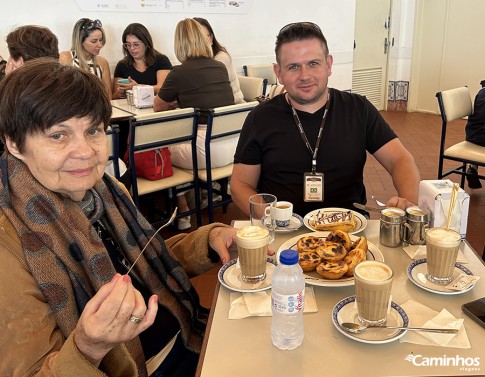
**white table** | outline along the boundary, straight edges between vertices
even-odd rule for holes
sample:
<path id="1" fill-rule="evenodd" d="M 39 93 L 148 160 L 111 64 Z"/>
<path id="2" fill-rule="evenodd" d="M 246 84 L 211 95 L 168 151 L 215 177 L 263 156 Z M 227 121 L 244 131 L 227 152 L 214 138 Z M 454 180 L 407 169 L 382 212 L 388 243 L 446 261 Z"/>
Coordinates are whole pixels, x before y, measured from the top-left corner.
<path id="1" fill-rule="evenodd" d="M 412 261 L 402 248 L 388 248 L 379 244 L 379 220 L 369 220 L 364 235 L 381 250 L 387 263 L 392 267 L 394 274 L 392 293 L 393 301 L 400 305 L 411 299 L 425 305 L 438 312 L 445 308 L 457 318 L 465 318 L 465 326 L 472 348 L 461 349 L 418 345 L 396 341 L 384 344 L 365 344 L 350 339 L 339 332 L 332 323 L 331 312 L 337 301 L 354 294 L 354 287 L 314 287 L 318 308 L 318 313 L 304 313 L 305 338 L 301 347 L 291 351 L 282 351 L 272 345 L 270 334 L 271 317 L 253 317 L 237 320 L 228 320 L 229 302 L 229 290 L 221 285 L 217 286 L 197 375 L 205 377 L 226 376 L 236 377 L 259 376 L 273 377 L 294 376 L 354 376 L 358 377 L 397 376 L 454 376 L 485 375 L 485 330 L 461 312 L 461 304 L 485 296 L 485 267 L 468 244 L 464 243 L 464 253 L 469 263 L 464 265 L 481 278 L 469 292 L 457 295 L 441 295 L 423 290 L 407 279 L 406 268 Z M 409 355 L 418 355 L 441 358 L 445 355 L 449 357 L 480 358 L 480 370 L 464 370 L 455 366 L 417 366 L 404 359 Z M 300 234 L 308 233 L 308 229 L 301 229 L 296 232 L 283 234 L 278 233 L 275 241 L 271 246 L 275 250 L 288 239 Z"/>
<path id="2" fill-rule="evenodd" d="M 110 101 L 114 111 L 115 108 L 123 111 L 130 114 L 129 116 L 154 113 L 153 109 L 152 107 L 148 108 L 143 108 L 139 109 L 134 106 L 128 105 L 127 100 L 125 99 L 118 99 Z"/>

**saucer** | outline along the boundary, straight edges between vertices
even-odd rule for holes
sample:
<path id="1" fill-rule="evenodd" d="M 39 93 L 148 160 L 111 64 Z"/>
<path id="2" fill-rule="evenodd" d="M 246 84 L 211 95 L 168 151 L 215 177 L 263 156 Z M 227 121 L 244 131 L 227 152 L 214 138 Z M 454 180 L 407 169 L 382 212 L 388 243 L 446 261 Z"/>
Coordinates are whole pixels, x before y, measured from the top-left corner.
<path id="1" fill-rule="evenodd" d="M 271 258 L 267 258 L 266 267 L 266 276 L 263 281 L 253 284 L 242 281 L 241 276 L 241 271 L 237 263 L 237 258 L 232 260 L 231 260 L 221 267 L 218 273 L 218 279 L 221 284 L 227 288 L 233 291 L 245 293 L 248 292 L 257 292 L 266 290 L 271 288 L 271 281 L 273 272 L 276 266 L 276 262 Z"/>
<path id="2" fill-rule="evenodd" d="M 446 284 L 440 284 L 434 283 L 430 281 L 426 278 L 427 270 L 427 259 L 423 258 L 418 260 L 413 261 L 407 268 L 407 275 L 410 280 L 416 285 L 421 288 L 427 291 L 439 294 L 446 295 L 452 295 L 461 294 L 467 292 L 473 288 L 474 284 L 466 289 L 461 291 L 451 290 L 445 289 Z M 468 275 L 474 275 L 471 271 L 459 263 L 455 263 L 455 268 L 453 274 L 452 280 L 454 280 L 459 274 L 464 273 Z"/>
<path id="3" fill-rule="evenodd" d="M 332 311 L 332 321 L 336 329 L 344 335 L 359 342 L 371 344 L 379 344 L 388 343 L 396 340 L 403 336 L 406 332 L 406 330 L 393 329 L 375 329 L 369 328 L 359 334 L 355 334 L 347 332 L 342 328 L 340 324 L 346 322 L 359 323 L 357 308 L 355 301 L 356 297 L 354 296 L 350 296 L 338 302 L 334 307 Z M 386 325 L 391 326 L 409 326 L 409 321 L 408 316 L 402 308 L 394 302 L 391 302 L 391 307 L 389 312 L 387 315 Z"/>
<path id="4" fill-rule="evenodd" d="M 300 228 L 303 224 L 303 218 L 299 215 L 295 213 L 293 213 L 288 226 L 284 227 L 282 227 L 276 226 L 275 231 L 281 233 L 294 231 Z"/>

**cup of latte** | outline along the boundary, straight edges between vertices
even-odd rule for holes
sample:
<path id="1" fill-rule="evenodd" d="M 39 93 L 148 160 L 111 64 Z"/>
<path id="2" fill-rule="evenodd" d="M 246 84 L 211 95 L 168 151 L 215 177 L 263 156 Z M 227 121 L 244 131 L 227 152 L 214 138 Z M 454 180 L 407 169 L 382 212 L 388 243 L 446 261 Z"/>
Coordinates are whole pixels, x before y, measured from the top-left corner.
<path id="1" fill-rule="evenodd" d="M 244 282 L 251 283 L 256 283 L 265 279 L 266 273 L 266 266 L 267 252 L 269 241 L 269 232 L 266 228 L 258 226 L 244 226 L 236 231 L 236 242 L 238 253 L 239 263 L 241 270 L 241 278 Z"/>
<path id="2" fill-rule="evenodd" d="M 388 265 L 382 262 L 371 260 L 368 260 L 358 263 L 354 270 L 355 288 L 355 292 L 359 319 L 364 325 L 383 325 L 386 321 L 388 309 L 390 305 L 391 290 L 393 277 L 393 271 Z"/>
<path id="3" fill-rule="evenodd" d="M 293 206 L 291 202 L 283 201 L 278 201 L 272 209 L 273 211 L 273 216 L 278 227 L 286 227 L 290 225 L 290 222 L 293 215 Z"/>
<path id="4" fill-rule="evenodd" d="M 428 271 L 427 278 L 432 282 L 440 284 L 447 284 L 451 282 L 461 240 L 460 234 L 451 229 L 438 227 L 436 228 L 430 228 L 426 233 L 427 270 Z"/>

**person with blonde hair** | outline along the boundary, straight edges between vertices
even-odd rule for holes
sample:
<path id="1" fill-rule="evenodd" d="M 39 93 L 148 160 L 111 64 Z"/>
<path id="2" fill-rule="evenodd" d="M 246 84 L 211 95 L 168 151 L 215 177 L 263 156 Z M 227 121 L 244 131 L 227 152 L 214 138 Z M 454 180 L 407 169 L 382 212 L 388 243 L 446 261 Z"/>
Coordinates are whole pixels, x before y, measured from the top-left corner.
<path id="1" fill-rule="evenodd" d="M 188 18 L 177 23 L 174 40 L 175 55 L 182 65 L 174 66 L 167 76 L 154 101 L 154 111 L 162 111 L 169 110 L 172 102 L 177 101 L 179 108 L 186 108 L 191 107 L 200 109 L 199 126 L 197 136 L 197 162 L 199 168 L 205 169 L 205 137 L 207 116 L 203 114 L 210 109 L 234 104 L 234 97 L 227 70 L 224 64 L 213 59 L 213 52 L 202 25 L 193 19 Z M 237 142 L 237 137 L 219 141 L 212 151 L 211 156 L 212 167 L 219 167 L 231 164 Z M 186 169 L 192 169 L 192 155 L 190 143 L 185 143 L 171 147 L 171 161 L 173 165 Z M 183 212 L 189 209 L 185 196 L 181 193 L 178 197 L 179 210 Z M 190 228 L 190 217 L 179 219 L 179 230 Z"/>
<path id="2" fill-rule="evenodd" d="M 111 98 L 111 76 L 109 66 L 107 60 L 103 57 L 99 55 L 100 51 L 106 43 L 106 36 L 100 20 L 91 20 L 87 18 L 82 18 L 73 26 L 71 50 L 60 52 L 60 60 L 61 64 L 79 67 L 88 71 L 94 74 L 104 82 L 109 98 Z"/>
<path id="3" fill-rule="evenodd" d="M 228 72 L 230 83 L 232 88 L 235 101 L 236 104 L 245 102 L 243 93 L 242 93 L 237 75 L 237 73 L 232 61 L 232 58 L 229 54 L 226 48 L 220 44 L 215 35 L 212 27 L 207 19 L 199 17 L 194 17 L 194 19 L 203 26 L 205 32 L 211 46 L 215 60 L 222 62 L 225 65 Z"/>

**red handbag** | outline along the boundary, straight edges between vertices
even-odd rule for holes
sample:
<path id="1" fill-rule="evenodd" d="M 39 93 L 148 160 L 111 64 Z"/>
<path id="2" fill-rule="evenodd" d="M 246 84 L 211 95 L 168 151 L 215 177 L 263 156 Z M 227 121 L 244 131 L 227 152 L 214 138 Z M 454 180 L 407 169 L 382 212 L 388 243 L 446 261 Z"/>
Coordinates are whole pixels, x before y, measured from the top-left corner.
<path id="1" fill-rule="evenodd" d="M 165 147 L 143 152 L 135 153 L 134 158 L 135 158 L 136 176 L 145 178 L 149 180 L 157 180 L 168 177 L 173 176 L 173 169 L 170 158 L 170 153 L 169 148 Z M 127 150 L 124 157 L 125 162 L 128 164 L 128 150 Z"/>

